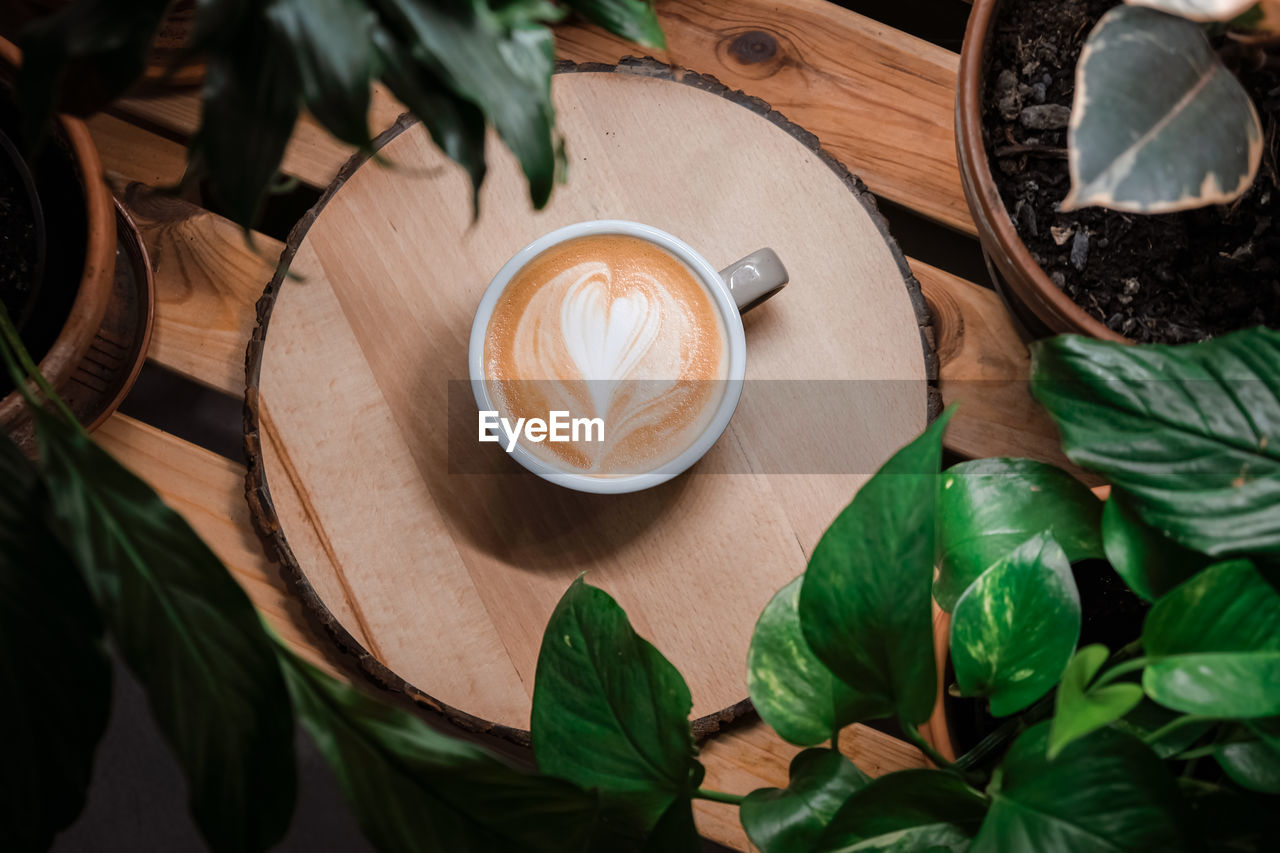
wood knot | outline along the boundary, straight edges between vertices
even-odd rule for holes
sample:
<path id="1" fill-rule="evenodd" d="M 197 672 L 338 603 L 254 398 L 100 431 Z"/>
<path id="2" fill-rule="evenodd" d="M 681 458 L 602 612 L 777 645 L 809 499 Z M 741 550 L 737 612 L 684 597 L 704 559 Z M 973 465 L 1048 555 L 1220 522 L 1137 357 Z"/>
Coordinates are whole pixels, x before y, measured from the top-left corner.
<path id="1" fill-rule="evenodd" d="M 734 74 L 751 79 L 764 79 L 776 73 L 795 58 L 796 54 L 792 46 L 783 35 L 758 29 L 745 29 L 723 34 L 717 45 L 717 56 L 722 64 L 732 69 Z"/>
<path id="2" fill-rule="evenodd" d="M 778 43 L 776 38 L 768 32 L 757 30 L 751 30 L 740 34 L 731 41 L 729 48 L 730 52 L 735 59 L 744 64 L 757 64 L 773 58 L 778 53 Z"/>

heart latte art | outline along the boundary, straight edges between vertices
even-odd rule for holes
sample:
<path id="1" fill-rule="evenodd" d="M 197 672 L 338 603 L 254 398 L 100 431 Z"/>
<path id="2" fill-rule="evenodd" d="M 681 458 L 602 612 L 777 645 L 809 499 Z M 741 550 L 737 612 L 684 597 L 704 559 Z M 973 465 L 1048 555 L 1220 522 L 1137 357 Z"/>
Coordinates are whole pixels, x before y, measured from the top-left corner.
<path id="1" fill-rule="evenodd" d="M 521 444 L 545 462 L 569 472 L 605 476 L 655 471 L 687 449 L 704 430 L 722 398 L 727 374 L 727 336 L 719 311 L 698 277 L 676 257 L 647 240 L 623 235 L 593 235 L 563 242 L 537 256 L 513 277 L 503 292 L 488 323 L 484 354 L 485 374 L 491 398 L 504 418 L 547 418 L 551 411 L 568 411 L 572 417 L 603 418 L 604 440 Z"/>

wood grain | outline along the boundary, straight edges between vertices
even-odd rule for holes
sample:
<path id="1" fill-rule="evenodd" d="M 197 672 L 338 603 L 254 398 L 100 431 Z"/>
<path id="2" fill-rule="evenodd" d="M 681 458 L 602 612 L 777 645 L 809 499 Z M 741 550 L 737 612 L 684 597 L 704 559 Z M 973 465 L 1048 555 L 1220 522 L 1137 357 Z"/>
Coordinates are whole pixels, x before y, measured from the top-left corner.
<path id="1" fill-rule="evenodd" d="M 661 1 L 656 5 L 671 49 L 663 59 L 703 74 L 713 75 L 726 85 L 764 99 L 791 120 L 817 134 L 825 148 L 857 174 L 878 194 L 967 233 L 975 233 L 960 184 L 954 149 L 953 112 L 958 55 L 823 0 L 740 0 L 734 3 Z M 320 188 L 327 185 L 353 150 L 329 136 L 313 119 L 303 117 L 286 152 L 282 170 Z M 198 93 L 182 92 L 123 100 L 113 107 L 118 114 L 190 138 L 199 123 Z M 647 51 L 588 24 L 572 22 L 556 28 L 558 57 L 574 61 L 612 63 L 627 55 L 644 55 Z M 374 86 L 370 123 L 375 133 L 389 126 L 403 108 L 382 86 Z M 567 139 L 570 153 L 575 143 L 571 134 Z"/>
<path id="2" fill-rule="evenodd" d="M 568 583 L 583 571 L 620 600 L 636 626 L 680 667 L 694 692 L 694 716 L 720 719 L 747 694 L 741 667 L 754 618 L 774 592 L 801 569 L 818 536 L 870 472 L 925 425 L 931 364 L 922 348 L 917 285 L 864 200 L 862 186 L 812 148 L 811 137 L 724 97 L 724 90 L 686 74 L 676 83 L 649 65 L 619 71 L 595 69 L 557 75 L 553 88 L 563 126 L 577 137 L 572 180 L 541 213 L 529 209 L 517 163 L 491 138 L 491 169 L 477 222 L 446 201 L 465 193 L 465 176 L 437 152 L 424 128 L 414 125 L 385 143 L 382 153 L 400 167 L 389 170 L 371 163 L 344 173 L 318 212 L 290 239 L 292 279 L 278 274 L 263 303 L 260 359 L 251 364 L 250 448 L 260 437 L 264 527 L 276 530 L 297 569 L 313 586 L 341 635 L 366 636 L 371 657 L 466 721 L 494 721 L 506 731 L 527 727 L 535 661 L 547 618 Z M 748 321 L 753 381 L 728 432 L 694 473 L 654 490 L 605 500 L 560 489 L 528 475 L 467 473 L 467 457 L 493 448 L 449 442 L 450 430 L 475 433 L 464 360 L 473 312 L 490 274 L 531 238 L 566 223 L 601 217 L 641 220 L 685 236 L 720 266 L 767 242 L 787 260 L 793 284 Z M 776 392 L 751 392 L 770 378 L 803 384 L 835 379 L 822 412 L 811 402 L 790 411 L 779 426 Z M 789 460 L 766 455 L 772 447 L 807 448 L 824 460 L 842 449 L 845 467 L 806 476 L 785 468 Z M 464 392 L 462 425 L 450 422 L 451 390 Z"/>

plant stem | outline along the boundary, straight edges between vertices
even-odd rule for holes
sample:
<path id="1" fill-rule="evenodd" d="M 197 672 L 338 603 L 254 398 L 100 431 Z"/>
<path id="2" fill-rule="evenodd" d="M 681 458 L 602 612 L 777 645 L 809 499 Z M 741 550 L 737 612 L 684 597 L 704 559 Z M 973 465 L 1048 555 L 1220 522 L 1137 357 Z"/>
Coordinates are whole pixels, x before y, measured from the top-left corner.
<path id="1" fill-rule="evenodd" d="M 1155 659 L 1145 656 L 1141 656 L 1121 663 L 1102 673 L 1090 687 L 1091 690 L 1104 686 L 1121 676 L 1142 669 Z"/>
<path id="2" fill-rule="evenodd" d="M 39 405 L 14 362 L 14 356 L 29 378 L 34 381 L 47 401 L 52 402 L 69 423 L 79 429 L 83 429 L 78 420 L 43 375 L 23 344 L 5 306 L 0 302 L 0 351 L 19 391 L 30 408 L 35 408 Z"/>
<path id="3" fill-rule="evenodd" d="M 712 789 L 698 788 L 694 793 L 695 798 L 734 805 L 740 805 L 746 797 L 740 795 L 717 791 Z"/>
<path id="4" fill-rule="evenodd" d="M 1206 722 L 1216 722 L 1218 718 L 1212 717 L 1192 715 L 1186 715 L 1176 719 L 1143 737 L 1143 741 L 1148 744 L 1156 743 L 1162 738 L 1184 726 Z"/>
<path id="5" fill-rule="evenodd" d="M 918 748 L 939 768 L 950 770 L 955 770 L 954 763 L 944 757 L 920 735 L 915 725 L 899 720 L 900 726 L 910 742 Z"/>

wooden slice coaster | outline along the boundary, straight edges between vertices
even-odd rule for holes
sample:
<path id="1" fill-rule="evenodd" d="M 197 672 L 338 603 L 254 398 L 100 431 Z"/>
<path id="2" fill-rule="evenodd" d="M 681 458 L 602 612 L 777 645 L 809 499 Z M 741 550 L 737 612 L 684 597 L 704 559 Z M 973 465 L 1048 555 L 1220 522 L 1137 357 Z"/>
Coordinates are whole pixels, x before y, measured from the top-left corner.
<path id="1" fill-rule="evenodd" d="M 760 102 L 703 77 L 643 59 L 616 66 L 562 66 L 552 85 L 559 125 L 568 145 L 569 175 L 544 211 L 532 211 L 517 163 L 493 138 L 478 220 L 472 223 L 466 175 L 442 156 L 423 127 L 404 119 L 377 140 L 381 163 L 352 160 L 289 238 L 280 271 L 262 296 L 247 359 L 246 441 L 250 462 L 248 492 L 255 519 L 307 602 L 337 639 L 384 685 L 404 691 L 463 725 L 526 741 L 536 661 L 545 623 L 564 590 L 580 573 L 618 598 L 637 629 L 681 669 L 690 686 L 700 736 L 746 711 L 745 659 L 754 620 L 775 591 L 801 572 L 820 534 L 875 468 L 926 425 L 934 403 L 931 337 L 919 289 L 863 185 L 819 148 L 817 140 Z M 561 489 L 525 473 L 496 446 L 477 444 L 465 356 L 474 310 L 490 278 L 511 255 L 536 237 L 566 223 L 599 218 L 636 219 L 678 235 L 720 267 L 762 246 L 774 247 L 791 271 L 791 285 L 746 317 L 749 380 L 733 424 L 709 454 L 688 473 L 657 489 L 621 496 L 586 495 Z M 484 456 L 478 474 L 468 453 Z"/>

